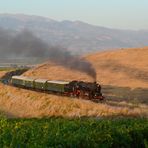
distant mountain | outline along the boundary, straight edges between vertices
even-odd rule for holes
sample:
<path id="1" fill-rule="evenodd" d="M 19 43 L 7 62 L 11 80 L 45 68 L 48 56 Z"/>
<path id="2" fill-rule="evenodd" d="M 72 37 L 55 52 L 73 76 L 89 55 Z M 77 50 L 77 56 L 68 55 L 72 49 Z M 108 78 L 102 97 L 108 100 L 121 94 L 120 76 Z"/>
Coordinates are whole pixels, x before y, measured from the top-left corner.
<path id="1" fill-rule="evenodd" d="M 146 30 L 132 31 L 134 30 L 124 30 L 110 29 L 108 28 L 91 25 L 80 21 L 60 21 L 62 22 L 57 21 L 47 18 L 44 17 L 19 14 L 11 15 L 13 14 L 0 14 L 0 27 L 3 28 L 16 31 L 17 32 L 22 30 L 27 29 L 31 31 L 37 36 L 39 37 L 48 43 L 52 45 L 58 45 L 66 48 L 74 53 L 80 54 L 83 53 L 87 53 L 105 49 L 121 48 L 130 47 L 134 47 L 147 46 L 148 44 L 148 31 Z"/>

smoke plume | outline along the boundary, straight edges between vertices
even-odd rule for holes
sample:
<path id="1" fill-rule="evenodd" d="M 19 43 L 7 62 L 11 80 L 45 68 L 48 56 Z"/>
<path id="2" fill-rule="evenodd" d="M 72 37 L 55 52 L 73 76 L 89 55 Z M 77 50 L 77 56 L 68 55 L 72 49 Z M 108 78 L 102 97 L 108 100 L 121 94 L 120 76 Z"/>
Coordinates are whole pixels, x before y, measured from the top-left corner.
<path id="1" fill-rule="evenodd" d="M 0 29 L 0 58 L 8 57 L 6 58 L 14 57 L 12 58 L 19 57 L 24 57 L 22 58 L 28 57 L 32 57 L 49 58 L 49 60 L 59 65 L 61 65 L 68 68 L 77 70 L 85 73 L 92 77 L 95 81 L 96 79 L 96 73 L 91 63 L 90 63 L 84 59 L 77 56 L 72 55 L 70 52 L 63 48 L 59 47 L 51 46 L 46 43 L 39 38 L 34 35 L 29 31 L 27 30 L 17 33 L 10 31 L 2 29 Z"/>

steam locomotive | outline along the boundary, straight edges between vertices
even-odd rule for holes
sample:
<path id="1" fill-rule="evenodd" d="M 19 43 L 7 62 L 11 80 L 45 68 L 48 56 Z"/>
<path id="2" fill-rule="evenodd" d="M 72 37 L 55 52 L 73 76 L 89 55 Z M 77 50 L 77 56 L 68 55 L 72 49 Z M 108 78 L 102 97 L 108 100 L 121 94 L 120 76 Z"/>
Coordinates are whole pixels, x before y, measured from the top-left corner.
<path id="1" fill-rule="evenodd" d="M 62 95 L 71 96 L 79 98 L 87 99 L 92 100 L 103 100 L 104 98 L 102 95 L 101 91 L 101 87 L 98 83 L 94 82 L 94 83 L 89 82 L 77 81 L 65 82 L 67 81 L 51 81 L 47 79 L 37 79 L 21 76 L 12 76 L 11 80 L 11 84 L 14 86 L 37 90 L 44 91 L 51 93 L 59 93 Z"/>

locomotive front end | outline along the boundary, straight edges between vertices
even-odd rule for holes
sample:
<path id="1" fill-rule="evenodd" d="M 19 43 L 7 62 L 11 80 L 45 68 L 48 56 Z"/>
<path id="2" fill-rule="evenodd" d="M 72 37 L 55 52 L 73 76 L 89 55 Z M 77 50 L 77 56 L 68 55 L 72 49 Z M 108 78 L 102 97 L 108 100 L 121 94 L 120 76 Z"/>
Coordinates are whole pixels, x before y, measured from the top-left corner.
<path id="1" fill-rule="evenodd" d="M 78 81 L 71 81 L 67 86 L 66 84 L 65 91 L 69 93 L 69 94 L 73 94 L 72 95 L 77 97 L 80 98 L 92 100 L 102 100 L 105 98 L 102 95 L 101 91 L 101 87 L 98 83 L 94 82 L 95 83 L 90 82 Z"/>
<path id="2" fill-rule="evenodd" d="M 90 88 L 90 94 L 92 95 L 90 95 L 93 100 L 104 100 L 105 97 L 102 95 L 101 89 L 101 85 L 96 82 L 95 82 L 91 84 L 92 86 Z"/>

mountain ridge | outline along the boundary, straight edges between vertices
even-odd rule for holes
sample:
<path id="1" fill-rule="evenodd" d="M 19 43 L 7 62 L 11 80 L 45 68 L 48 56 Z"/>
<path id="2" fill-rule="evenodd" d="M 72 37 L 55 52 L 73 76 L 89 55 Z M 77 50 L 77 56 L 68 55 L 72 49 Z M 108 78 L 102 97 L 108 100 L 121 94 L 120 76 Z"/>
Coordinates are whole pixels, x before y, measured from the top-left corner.
<path id="1" fill-rule="evenodd" d="M 94 52 L 106 49 L 123 48 L 138 47 L 147 46 L 148 35 L 148 31 L 146 30 L 124 30 L 108 28 L 100 26 L 97 26 L 82 22 L 83 21 L 72 21 L 66 20 L 62 21 L 58 21 L 45 17 L 37 16 L 33 15 L 17 14 L 0 14 L 0 27 L 5 29 L 12 30 L 16 31 L 17 32 L 27 29 L 29 30 L 38 37 L 40 38 L 49 44 L 54 45 L 59 45 L 62 47 L 67 48 L 67 49 L 75 54 L 82 54 Z"/>

